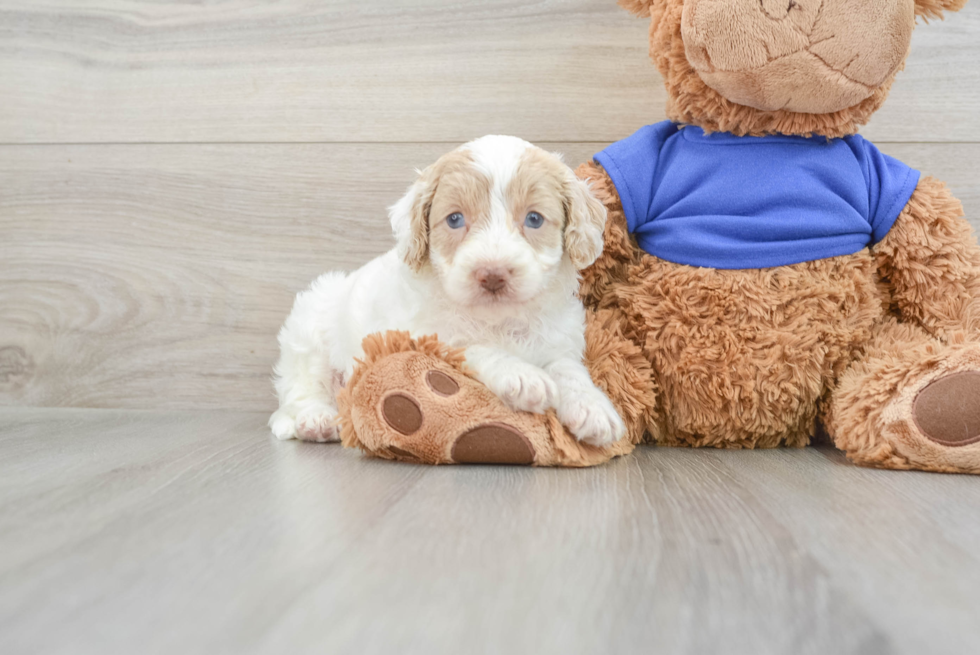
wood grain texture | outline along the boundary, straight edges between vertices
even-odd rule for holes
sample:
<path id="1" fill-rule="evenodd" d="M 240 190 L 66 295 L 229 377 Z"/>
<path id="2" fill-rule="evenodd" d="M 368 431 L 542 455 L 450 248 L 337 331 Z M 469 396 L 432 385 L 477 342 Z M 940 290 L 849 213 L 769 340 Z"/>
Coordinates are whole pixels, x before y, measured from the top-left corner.
<path id="1" fill-rule="evenodd" d="M 366 145 L 314 146 L 154 146 L 0 147 L 0 359 L 0 404 L 142 407 L 274 408 L 270 369 L 277 352 L 275 336 L 296 295 L 320 273 L 333 268 L 354 268 L 393 246 L 386 210 L 411 184 L 414 168 L 428 165 L 449 147 L 444 144 L 396 146 Z M 572 160 L 585 159 L 594 148 L 580 145 L 568 153 Z"/>
<path id="2" fill-rule="evenodd" d="M 535 470 L 512 467 L 422 467 L 371 460 L 337 446 L 274 442 L 266 433 L 263 413 L 0 409 L 0 651 L 7 653 L 462 653 L 801 653 L 967 653 L 980 640 L 980 491 L 973 478 L 858 469 L 834 452 L 815 449 L 727 452 L 641 448 L 631 457 L 589 470 Z"/>
<path id="3" fill-rule="evenodd" d="M 326 269 L 356 267 L 392 245 L 385 211 L 422 167 L 459 142 L 487 133 L 512 133 L 565 152 L 571 164 L 663 116 L 664 90 L 647 54 L 647 25 L 605 0 L 414 0 L 362 1 L 0 0 L 0 404 L 127 409 L 39 409 L 0 406 L 0 653 L 563 653 L 931 653 L 973 653 L 980 636 L 980 490 L 969 477 L 859 470 L 833 451 L 714 452 L 642 448 L 633 456 L 593 470 L 562 471 L 488 467 L 418 467 L 370 460 L 335 446 L 274 442 L 264 424 L 275 403 L 269 381 L 277 331 L 297 291 Z M 865 134 L 890 154 L 950 183 L 976 227 L 980 220 L 980 2 L 945 21 L 917 28 L 907 68 Z"/>
<path id="4" fill-rule="evenodd" d="M 616 141 L 641 126 L 663 119 L 665 94 L 658 75 L 647 57 L 647 23 L 618 8 L 613 0 L 541 0 L 537 2 L 466 0 L 420 0 L 389 2 L 283 0 L 273 3 L 239 0 L 212 3 L 123 0 L 0 0 L 0 143 L 101 142 L 363 142 L 462 141 L 487 133 L 511 133 L 535 141 Z M 866 131 L 868 137 L 884 141 L 976 141 L 980 132 L 980 5 L 973 3 L 946 21 L 917 28 L 910 58 L 886 105 Z"/>
<path id="5" fill-rule="evenodd" d="M 260 145 L 0 146 L 0 329 L 0 404 L 75 407 L 275 409 L 269 376 L 278 349 L 274 338 L 296 294 L 322 271 L 354 268 L 393 245 L 384 207 L 395 201 L 413 179 L 413 169 L 431 163 L 452 144 L 408 144 Z M 973 218 L 980 214 L 980 145 L 885 144 L 884 150 L 949 182 Z M 569 163 L 584 161 L 604 144 L 541 144 L 565 152 Z"/>

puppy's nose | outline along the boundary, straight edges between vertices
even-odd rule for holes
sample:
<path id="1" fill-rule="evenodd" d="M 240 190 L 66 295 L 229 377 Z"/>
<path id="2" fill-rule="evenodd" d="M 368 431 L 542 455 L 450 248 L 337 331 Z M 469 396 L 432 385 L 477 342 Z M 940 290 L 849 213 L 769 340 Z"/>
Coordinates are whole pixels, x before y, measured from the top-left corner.
<path id="1" fill-rule="evenodd" d="M 480 269 L 476 274 L 477 280 L 482 288 L 492 293 L 498 292 L 506 286 L 508 277 L 505 270 L 493 268 Z"/>

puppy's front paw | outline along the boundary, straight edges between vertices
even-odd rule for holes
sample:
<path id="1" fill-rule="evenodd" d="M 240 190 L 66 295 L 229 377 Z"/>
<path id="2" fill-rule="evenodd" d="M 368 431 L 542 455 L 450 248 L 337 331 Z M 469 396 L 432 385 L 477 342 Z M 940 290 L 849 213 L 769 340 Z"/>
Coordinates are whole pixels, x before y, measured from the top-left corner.
<path id="1" fill-rule="evenodd" d="M 296 411 L 296 408 L 281 408 L 271 416 L 269 424 L 274 436 L 281 440 L 296 438 L 301 440 L 315 442 L 333 442 L 341 440 L 336 410 L 326 405 L 317 403 Z"/>
<path id="2" fill-rule="evenodd" d="M 562 424 L 579 440 L 597 446 L 606 446 L 624 437 L 626 433 L 626 425 L 604 393 L 597 388 L 585 388 L 587 389 L 564 390 L 558 410 L 558 417 Z"/>
<path id="3" fill-rule="evenodd" d="M 483 382 L 513 410 L 537 413 L 544 413 L 549 409 L 557 406 L 559 397 L 558 387 L 552 377 L 543 370 L 535 366 L 521 362 L 511 364 Z"/>
<path id="4" fill-rule="evenodd" d="M 295 419 L 295 415 L 286 408 L 280 407 L 270 418 L 268 424 L 274 436 L 280 440 L 287 440 L 296 438 Z"/>
<path id="5" fill-rule="evenodd" d="M 340 432 L 335 409 L 325 406 L 314 406 L 304 410 L 297 415 L 296 422 L 296 434 L 300 440 L 316 442 L 335 442 L 340 441 Z"/>

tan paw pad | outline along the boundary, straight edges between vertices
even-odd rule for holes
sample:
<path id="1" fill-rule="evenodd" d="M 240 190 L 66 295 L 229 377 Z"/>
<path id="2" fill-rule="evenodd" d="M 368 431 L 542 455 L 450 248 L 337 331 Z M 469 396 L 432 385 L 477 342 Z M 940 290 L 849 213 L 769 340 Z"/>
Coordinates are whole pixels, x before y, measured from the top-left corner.
<path id="1" fill-rule="evenodd" d="M 961 371 L 940 378 L 927 385 L 916 397 L 913 406 L 913 416 L 916 425 L 925 436 L 938 444 L 952 447 L 969 445 L 980 441 L 980 371 Z"/>
<path id="2" fill-rule="evenodd" d="M 430 370 L 426 375 L 426 382 L 430 389 L 440 396 L 448 397 L 456 394 L 459 390 L 459 384 L 450 376 L 440 371 L 434 370 Z"/>
<path id="3" fill-rule="evenodd" d="M 461 435 L 454 443 L 451 454 L 453 460 L 458 463 L 479 464 L 495 464 L 530 465 L 534 463 L 535 452 L 530 442 L 522 433 L 507 425 L 500 423 L 490 423 L 473 428 Z"/>
<path id="4" fill-rule="evenodd" d="M 382 403 L 382 414 L 386 423 L 395 430 L 404 435 L 410 435 L 416 432 L 423 426 L 423 413 L 417 401 L 404 393 L 396 392 L 387 396 Z"/>

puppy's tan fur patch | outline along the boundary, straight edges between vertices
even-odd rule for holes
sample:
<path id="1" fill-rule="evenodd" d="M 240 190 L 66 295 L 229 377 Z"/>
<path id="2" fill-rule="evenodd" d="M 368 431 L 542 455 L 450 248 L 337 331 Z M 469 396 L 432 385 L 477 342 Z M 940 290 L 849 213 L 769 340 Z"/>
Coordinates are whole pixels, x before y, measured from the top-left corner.
<path id="1" fill-rule="evenodd" d="M 566 181 L 571 171 L 555 156 L 540 149 L 530 148 L 523 154 L 506 192 L 515 229 L 520 232 L 532 247 L 539 251 L 561 247 L 563 232 L 567 223 L 566 200 Z M 525 227 L 525 218 L 532 211 L 540 214 L 545 222 L 538 228 Z"/>
<path id="2" fill-rule="evenodd" d="M 434 164 L 436 177 L 435 189 L 428 215 L 428 224 L 430 247 L 446 261 L 451 263 L 457 248 L 470 230 L 489 217 L 491 198 L 491 181 L 486 174 L 476 168 L 471 154 L 465 151 L 456 151 L 446 154 Z M 463 214 L 467 225 L 463 228 L 452 229 L 445 220 L 455 212 Z"/>
<path id="3" fill-rule="evenodd" d="M 506 189 L 507 205 L 515 232 L 520 233 L 535 250 L 542 251 L 564 246 L 576 268 L 584 268 L 597 258 L 601 251 L 601 238 L 605 220 L 605 208 L 590 194 L 586 183 L 578 180 L 558 157 L 539 148 L 529 148 L 522 156 Z M 477 230 L 490 219 L 492 180 L 474 164 L 471 154 L 464 151 L 454 151 L 444 156 L 422 175 L 431 189 L 430 201 L 415 231 L 427 230 L 424 237 L 429 246 L 446 261 L 451 263 L 455 251 L 470 231 Z M 445 220 L 456 211 L 464 215 L 466 223 L 465 228 L 452 229 Z M 540 228 L 525 227 L 525 218 L 532 211 L 540 214 L 545 220 Z"/>
<path id="4" fill-rule="evenodd" d="M 545 217 L 545 224 L 540 228 L 523 230 L 526 239 L 536 248 L 556 247 L 564 236 L 564 248 L 573 264 L 580 270 L 594 262 L 601 253 L 606 214 L 605 208 L 590 192 L 587 182 L 578 179 L 558 157 L 540 149 L 529 149 L 523 156 L 508 191 L 514 208 L 514 220 L 522 226 L 527 212 L 536 211 Z"/>
<path id="5" fill-rule="evenodd" d="M 564 248 L 575 267 L 580 270 L 592 264 L 601 254 L 607 212 L 603 204 L 592 195 L 587 181 L 581 180 L 556 156 L 539 149 L 529 149 L 523 156 L 512 184 L 512 197 L 519 205 L 522 201 L 529 207 L 526 211 L 538 211 L 544 215 L 548 224 L 553 220 L 557 223 L 559 212 L 562 216 L 561 231 L 564 237 Z M 553 235 L 546 231 L 538 237 L 531 235 L 528 239 L 534 246 L 533 238 L 550 239 Z M 547 208 L 545 212 L 532 208 L 536 204 Z M 523 223 L 523 213 L 519 219 Z"/>

